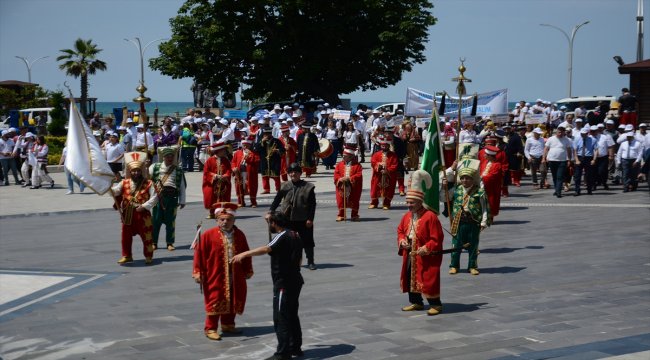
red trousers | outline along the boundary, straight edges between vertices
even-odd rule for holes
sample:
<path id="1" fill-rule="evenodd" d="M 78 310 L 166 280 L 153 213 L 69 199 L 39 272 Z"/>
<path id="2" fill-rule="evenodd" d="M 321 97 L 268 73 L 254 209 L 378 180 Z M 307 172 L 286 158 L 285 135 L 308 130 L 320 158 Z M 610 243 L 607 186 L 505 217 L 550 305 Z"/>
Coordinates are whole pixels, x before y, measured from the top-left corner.
<path id="1" fill-rule="evenodd" d="M 127 257 L 132 257 L 132 243 L 134 235 L 138 235 L 141 237 L 143 244 L 143 253 L 146 258 L 153 258 L 152 232 L 152 219 L 149 211 L 138 212 L 133 210 L 131 225 L 126 225 L 122 224 L 122 236 L 121 240 L 122 248 L 122 256 Z"/>
<path id="2" fill-rule="evenodd" d="M 636 130 L 637 126 L 637 113 L 633 111 L 631 112 L 624 112 L 620 115 L 619 122 L 620 124 L 624 124 L 624 125 L 628 124 L 632 124 Z"/>
<path id="3" fill-rule="evenodd" d="M 275 188 L 276 192 L 279 191 L 280 187 L 280 177 L 278 176 L 276 177 L 262 176 L 262 182 L 263 190 L 266 192 L 270 192 L 270 187 L 269 178 L 273 179 L 275 184 Z"/>

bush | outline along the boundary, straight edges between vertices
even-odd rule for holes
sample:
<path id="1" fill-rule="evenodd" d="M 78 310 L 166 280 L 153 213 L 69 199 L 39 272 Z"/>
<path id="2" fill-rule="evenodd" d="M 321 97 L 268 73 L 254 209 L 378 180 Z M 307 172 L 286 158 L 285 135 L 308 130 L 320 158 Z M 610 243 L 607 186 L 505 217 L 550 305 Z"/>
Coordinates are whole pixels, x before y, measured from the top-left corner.
<path id="1" fill-rule="evenodd" d="M 65 136 L 47 136 L 45 137 L 48 147 L 49 151 L 48 156 L 48 165 L 58 165 L 62 154 L 63 149 L 65 145 L 67 137 Z"/>
<path id="2" fill-rule="evenodd" d="M 65 127 L 67 121 L 65 113 L 63 107 L 65 103 L 65 97 L 61 91 L 55 91 L 50 94 L 49 105 L 54 108 L 50 113 L 50 115 L 52 118 L 52 122 L 48 126 L 48 134 L 56 136 L 62 136 L 66 135 L 67 131 Z"/>

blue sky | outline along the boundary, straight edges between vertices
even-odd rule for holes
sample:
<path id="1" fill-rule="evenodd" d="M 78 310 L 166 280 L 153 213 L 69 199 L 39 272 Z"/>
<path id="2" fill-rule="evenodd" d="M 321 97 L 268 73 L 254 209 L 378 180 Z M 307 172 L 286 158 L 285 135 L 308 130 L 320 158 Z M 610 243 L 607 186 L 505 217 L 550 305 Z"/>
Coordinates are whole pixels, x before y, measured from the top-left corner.
<path id="1" fill-rule="evenodd" d="M 469 93 L 509 88 L 509 101 L 541 98 L 553 101 L 567 96 L 568 42 L 559 31 L 538 25 L 544 23 L 556 25 L 569 33 L 573 26 L 589 20 L 577 33 L 574 43 L 573 74 L 573 95 L 618 95 L 621 88 L 628 85 L 629 76 L 619 74 L 612 56 L 619 55 L 628 63 L 634 62 L 636 55 L 636 24 L 637 0 L 433 0 L 435 16 L 439 22 L 430 28 L 430 39 L 426 51 L 427 61 L 417 66 L 394 86 L 370 92 L 357 92 L 343 96 L 356 101 L 403 101 L 408 86 L 429 92 L 442 91 L 454 92 L 455 87 L 450 78 L 457 76 L 460 56 L 466 59 L 466 76 L 474 81 L 466 86 Z M 0 80 L 27 80 L 27 71 L 24 63 L 15 55 L 35 59 L 45 55 L 50 57 L 35 63 L 32 68 L 32 80 L 48 89 L 62 88 L 67 80 L 78 97 L 79 93 L 78 79 L 66 77 L 55 61 L 60 49 L 71 48 L 76 38 L 91 39 L 103 50 L 99 57 L 108 63 L 108 70 L 91 77 L 90 95 L 102 101 L 127 101 L 135 97 L 139 78 L 139 56 L 135 47 L 123 38 L 140 37 L 144 44 L 152 40 L 170 36 L 168 19 L 175 16 L 182 0 L 0 0 Z M 154 101 L 192 101 L 189 79 L 174 80 L 145 67 L 146 94 Z M 153 44 L 145 54 L 146 59 L 157 55 L 157 48 Z M 650 58 L 650 47 L 646 35 L 644 59 Z M 650 18 L 648 0 L 644 0 L 646 19 Z"/>

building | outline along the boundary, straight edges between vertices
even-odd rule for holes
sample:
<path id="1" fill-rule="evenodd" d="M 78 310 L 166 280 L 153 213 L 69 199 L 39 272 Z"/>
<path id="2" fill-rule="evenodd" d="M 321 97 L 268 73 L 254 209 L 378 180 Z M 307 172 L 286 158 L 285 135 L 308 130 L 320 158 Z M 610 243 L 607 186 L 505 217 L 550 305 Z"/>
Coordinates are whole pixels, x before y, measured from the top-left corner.
<path id="1" fill-rule="evenodd" d="M 623 65 L 618 68 L 620 74 L 630 74 L 629 88 L 632 95 L 635 95 L 638 101 L 638 123 L 650 123 L 650 59 Z"/>

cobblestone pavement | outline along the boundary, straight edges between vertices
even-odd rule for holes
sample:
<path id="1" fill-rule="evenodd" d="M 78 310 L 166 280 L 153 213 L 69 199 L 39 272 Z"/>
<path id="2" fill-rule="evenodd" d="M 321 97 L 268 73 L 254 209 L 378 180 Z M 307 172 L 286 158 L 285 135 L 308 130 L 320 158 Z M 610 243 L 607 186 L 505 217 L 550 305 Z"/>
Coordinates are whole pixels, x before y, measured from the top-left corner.
<path id="1" fill-rule="evenodd" d="M 330 179 L 323 175 L 314 179 L 319 190 L 315 234 L 317 271 L 302 270 L 306 282 L 301 295 L 300 315 L 303 328 L 305 359 L 577 359 L 647 359 L 650 354 L 650 205 L 647 191 L 622 194 L 618 188 L 590 196 L 553 198 L 550 191 L 535 192 L 526 184 L 521 188 L 511 188 L 512 196 L 504 200 L 496 224 L 481 234 L 480 276 L 471 276 L 465 271 L 453 276 L 445 272 L 449 259 L 445 258 L 442 279 L 443 314 L 430 318 L 425 312 L 406 313 L 399 310 L 408 300 L 399 290 L 400 259 L 397 255 L 395 229 L 406 208 L 399 196 L 390 211 L 361 209 L 362 223 L 338 223 Z M 12 186 L 0 188 L 0 358 L 14 359 L 262 359 L 272 354 L 276 344 L 271 315 L 272 297 L 268 257 L 254 257 L 255 276 L 250 281 L 246 312 L 236 320 L 245 333 L 214 342 L 203 337 L 203 306 L 198 287 L 190 278 L 192 253 L 189 249 L 196 223 L 206 215 L 197 197 L 178 215 L 176 252 L 157 250 L 153 266 L 144 266 L 139 240 L 134 241 L 135 262 L 129 267 L 115 264 L 120 255 L 118 214 L 109 209 L 110 199 L 93 195 L 64 196 L 49 190 L 25 190 Z M 266 196 L 258 209 L 241 208 L 236 224 L 244 230 L 252 247 L 263 245 L 268 239 L 262 217 L 271 198 Z M 446 248 L 452 243 L 449 234 L 445 234 Z M 28 212 L 50 216 L 24 216 Z M 441 218 L 444 227 L 448 229 L 449 220 Z M 466 265 L 465 253 L 460 262 Z"/>

